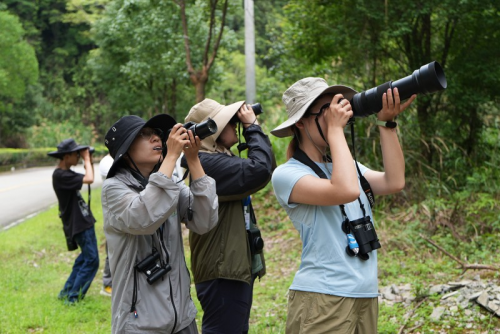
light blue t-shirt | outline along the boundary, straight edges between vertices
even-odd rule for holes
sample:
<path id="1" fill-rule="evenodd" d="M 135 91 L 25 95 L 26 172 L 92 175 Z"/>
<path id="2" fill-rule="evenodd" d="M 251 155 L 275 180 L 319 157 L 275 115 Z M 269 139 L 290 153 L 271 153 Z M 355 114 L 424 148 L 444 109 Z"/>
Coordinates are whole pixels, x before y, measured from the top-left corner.
<path id="1" fill-rule="evenodd" d="M 302 204 L 288 203 L 293 188 L 298 180 L 304 176 L 311 175 L 320 178 L 310 167 L 292 158 L 273 172 L 272 183 L 277 200 L 285 210 L 299 233 L 303 244 L 301 262 L 290 289 L 354 298 L 372 298 L 378 296 L 377 262 L 377 254 L 376 250 L 369 253 L 369 259 L 365 261 L 357 257 L 351 257 L 346 253 L 347 237 L 341 227 L 343 219 L 339 206 L 318 206 Z M 356 200 L 345 205 L 346 214 L 351 221 L 361 218 L 363 215 L 358 201 Z M 368 200 L 360 185 L 360 198 L 363 204 L 367 215 L 373 220 L 372 214 Z M 330 179 L 331 176 L 332 164 L 316 163 Z M 359 165 L 362 175 L 369 169 L 360 164 Z"/>

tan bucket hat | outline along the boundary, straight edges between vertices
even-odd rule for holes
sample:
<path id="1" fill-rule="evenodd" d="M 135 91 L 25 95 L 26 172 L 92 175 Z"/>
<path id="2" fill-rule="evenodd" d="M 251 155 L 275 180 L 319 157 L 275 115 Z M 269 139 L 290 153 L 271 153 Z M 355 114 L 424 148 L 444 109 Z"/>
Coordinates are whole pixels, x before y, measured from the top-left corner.
<path id="1" fill-rule="evenodd" d="M 214 152 L 217 147 L 216 141 L 222 131 L 232 118 L 246 101 L 241 101 L 228 105 L 223 105 L 212 99 L 205 99 L 192 107 L 185 119 L 185 122 L 194 121 L 192 122 L 198 123 L 202 122 L 210 118 L 214 120 L 217 125 L 218 129 L 216 133 L 202 140 L 202 147 L 207 150 Z"/>
<path id="2" fill-rule="evenodd" d="M 347 99 L 350 100 L 358 92 L 348 86 L 338 85 L 328 86 L 327 82 L 322 78 L 312 77 L 308 77 L 298 81 L 288 88 L 283 95 L 282 99 L 288 114 L 288 119 L 270 132 L 277 137 L 285 137 L 293 135 L 290 127 L 300 120 L 311 104 L 320 96 L 328 93 L 341 94 Z"/>

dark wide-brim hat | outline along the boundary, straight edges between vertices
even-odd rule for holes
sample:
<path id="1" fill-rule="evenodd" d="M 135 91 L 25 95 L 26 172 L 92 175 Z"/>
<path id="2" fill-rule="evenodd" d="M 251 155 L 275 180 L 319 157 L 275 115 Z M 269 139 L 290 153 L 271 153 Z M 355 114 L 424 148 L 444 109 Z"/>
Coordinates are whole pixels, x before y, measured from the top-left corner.
<path id="1" fill-rule="evenodd" d="M 73 138 L 69 138 L 62 141 L 62 142 L 57 145 L 57 151 L 55 151 L 47 153 L 49 156 L 61 159 L 64 155 L 70 153 L 88 148 L 89 148 L 89 146 L 83 145 L 78 145 Z"/>
<path id="2" fill-rule="evenodd" d="M 139 116 L 133 115 L 124 116 L 117 121 L 107 132 L 105 138 L 105 144 L 108 149 L 111 156 L 114 160 L 113 164 L 109 170 L 107 178 L 113 177 L 121 163 L 121 158 L 128 150 L 130 146 L 139 133 L 142 128 L 147 127 L 161 129 L 165 135 L 176 123 L 177 123 L 174 118 L 166 114 L 159 114 L 146 121 Z M 168 138 L 162 138 L 162 141 L 166 140 Z"/>

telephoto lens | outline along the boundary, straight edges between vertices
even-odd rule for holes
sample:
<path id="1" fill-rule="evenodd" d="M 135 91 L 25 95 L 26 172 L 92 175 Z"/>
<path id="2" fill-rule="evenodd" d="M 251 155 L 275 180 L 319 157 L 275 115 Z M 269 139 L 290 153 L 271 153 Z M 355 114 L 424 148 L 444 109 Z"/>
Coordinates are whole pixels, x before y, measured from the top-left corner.
<path id="1" fill-rule="evenodd" d="M 350 102 L 353 110 L 354 117 L 365 117 L 379 112 L 382 108 L 382 96 L 390 88 L 398 88 L 401 102 L 415 94 L 427 94 L 437 92 L 446 89 L 447 85 L 445 74 L 441 66 L 438 62 L 434 61 L 430 63 L 422 66 L 419 69 L 414 71 L 411 75 L 395 81 L 390 81 L 378 86 L 356 94 L 353 97 Z"/>

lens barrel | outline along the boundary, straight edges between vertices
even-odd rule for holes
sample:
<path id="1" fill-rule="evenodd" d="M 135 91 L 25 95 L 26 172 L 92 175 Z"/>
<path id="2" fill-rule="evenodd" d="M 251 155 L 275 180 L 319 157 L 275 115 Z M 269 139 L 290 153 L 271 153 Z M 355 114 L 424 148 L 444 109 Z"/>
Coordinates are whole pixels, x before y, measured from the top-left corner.
<path id="1" fill-rule="evenodd" d="M 185 128 L 192 131 L 194 136 L 197 136 L 202 140 L 209 136 L 210 136 L 216 133 L 218 129 L 217 125 L 213 119 L 209 118 L 205 121 L 197 124 L 191 122 L 184 125 Z"/>
<path id="2" fill-rule="evenodd" d="M 434 61 L 430 63 L 422 66 L 419 69 L 414 71 L 411 75 L 395 81 L 390 81 L 378 86 L 356 94 L 353 97 L 350 102 L 352 106 L 354 117 L 365 117 L 379 112 L 382 108 L 382 96 L 390 88 L 398 88 L 401 102 L 415 94 L 427 94 L 432 93 L 446 89 L 447 85 L 445 74 L 441 66 L 438 62 Z"/>
<path id="3" fill-rule="evenodd" d="M 262 107 L 260 103 L 257 103 L 249 105 L 251 106 L 253 111 L 256 116 L 261 114 L 263 111 Z M 236 113 L 231 119 L 229 122 L 234 124 L 239 122 L 240 121 Z"/>

